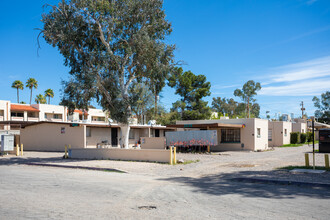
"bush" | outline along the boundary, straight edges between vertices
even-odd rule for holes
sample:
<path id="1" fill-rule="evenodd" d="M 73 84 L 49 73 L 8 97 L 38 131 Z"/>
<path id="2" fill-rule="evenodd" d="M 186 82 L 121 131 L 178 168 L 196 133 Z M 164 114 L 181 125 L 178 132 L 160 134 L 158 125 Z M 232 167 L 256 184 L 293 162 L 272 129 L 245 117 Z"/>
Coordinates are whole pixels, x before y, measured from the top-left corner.
<path id="1" fill-rule="evenodd" d="M 308 142 L 312 142 L 313 140 L 313 133 L 311 132 L 307 132 L 307 140 Z"/>
<path id="2" fill-rule="evenodd" d="M 301 144 L 306 143 L 307 139 L 307 134 L 305 133 L 301 133 L 300 136 L 300 143 L 303 143 Z"/>
<path id="3" fill-rule="evenodd" d="M 300 143 L 300 132 L 292 132 L 290 135 L 290 143 L 292 144 L 296 144 Z"/>

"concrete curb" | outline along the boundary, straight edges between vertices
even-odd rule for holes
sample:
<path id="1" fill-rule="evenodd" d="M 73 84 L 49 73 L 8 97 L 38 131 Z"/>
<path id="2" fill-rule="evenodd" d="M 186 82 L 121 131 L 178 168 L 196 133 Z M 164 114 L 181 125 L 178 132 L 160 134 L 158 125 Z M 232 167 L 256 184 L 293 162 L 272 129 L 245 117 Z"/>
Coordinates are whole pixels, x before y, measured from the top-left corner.
<path id="1" fill-rule="evenodd" d="M 117 170 L 118 169 L 104 168 L 94 167 L 76 166 L 64 165 L 54 164 L 36 163 L 25 163 L 25 165 L 36 166 L 53 167 L 63 168 L 76 169 L 83 169 L 87 170 L 102 171 L 115 172 L 122 173 L 126 173 L 125 171 Z"/>
<path id="2" fill-rule="evenodd" d="M 300 186 L 315 187 L 330 188 L 330 184 L 322 183 L 303 182 L 297 181 L 279 180 L 264 179 L 254 178 L 232 178 L 231 180 L 240 182 L 255 183 L 266 183 L 282 185 L 291 185 Z"/>

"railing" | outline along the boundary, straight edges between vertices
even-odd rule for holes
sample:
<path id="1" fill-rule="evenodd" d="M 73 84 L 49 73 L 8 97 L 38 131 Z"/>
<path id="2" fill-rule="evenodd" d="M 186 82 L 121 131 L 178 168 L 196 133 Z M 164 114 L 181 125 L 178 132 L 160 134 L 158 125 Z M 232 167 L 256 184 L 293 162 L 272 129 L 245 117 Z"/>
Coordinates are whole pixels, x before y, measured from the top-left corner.
<path id="1" fill-rule="evenodd" d="M 105 121 L 92 121 L 89 123 L 94 123 L 101 124 L 108 123 Z"/>
<path id="2" fill-rule="evenodd" d="M 11 120 L 14 121 L 24 121 L 24 117 L 11 117 Z"/>
<path id="3" fill-rule="evenodd" d="M 51 119 L 47 119 L 47 121 L 60 122 L 64 121 L 62 119 L 58 119 L 52 118 Z"/>
<path id="4" fill-rule="evenodd" d="M 28 117 L 28 121 L 39 121 L 39 118 L 37 117 Z"/>

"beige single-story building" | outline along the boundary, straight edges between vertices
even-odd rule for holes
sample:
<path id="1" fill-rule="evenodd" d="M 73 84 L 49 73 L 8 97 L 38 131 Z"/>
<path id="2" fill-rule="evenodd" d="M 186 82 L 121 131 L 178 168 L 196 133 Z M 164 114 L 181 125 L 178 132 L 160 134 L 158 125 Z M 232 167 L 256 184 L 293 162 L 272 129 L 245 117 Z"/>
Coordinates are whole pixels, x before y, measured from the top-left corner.
<path id="1" fill-rule="evenodd" d="M 268 121 L 263 119 L 253 118 L 247 119 L 231 119 L 209 120 L 199 120 L 177 121 L 175 125 L 170 125 L 170 127 L 175 127 L 177 131 L 192 130 L 217 130 L 217 138 L 218 144 L 215 146 L 211 146 L 211 151 L 222 151 L 245 150 L 249 151 L 266 150 L 268 147 Z"/>
<path id="2" fill-rule="evenodd" d="M 292 131 L 292 124 L 291 122 L 283 121 L 269 121 L 268 124 L 268 142 L 270 147 L 272 147 L 281 146 L 286 144 L 290 144 L 290 134 Z"/>
<path id="3" fill-rule="evenodd" d="M 307 132 L 307 123 L 301 122 L 292 122 L 292 132 L 296 132 L 305 133 Z"/>
<path id="4" fill-rule="evenodd" d="M 43 121 L 43 122 L 30 123 L 23 126 L 20 132 L 20 141 L 24 146 L 24 150 L 47 151 L 64 151 L 64 146 L 70 144 L 72 148 L 86 148 L 109 147 L 119 148 L 121 140 L 121 133 L 119 125 L 86 124 L 82 123 L 56 122 L 47 122 Z M 133 147 L 141 137 L 164 137 L 165 131 L 170 130 L 164 126 L 136 125 L 132 125 L 129 136 L 129 146 Z"/>

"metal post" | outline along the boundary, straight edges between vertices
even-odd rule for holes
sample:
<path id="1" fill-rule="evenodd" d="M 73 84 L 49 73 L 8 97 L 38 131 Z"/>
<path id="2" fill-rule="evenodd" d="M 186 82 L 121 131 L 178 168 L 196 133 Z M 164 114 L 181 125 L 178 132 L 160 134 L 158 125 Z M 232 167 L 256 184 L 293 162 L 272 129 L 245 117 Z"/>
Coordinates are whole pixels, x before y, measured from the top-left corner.
<path id="1" fill-rule="evenodd" d="M 16 147 L 16 156 L 19 156 L 19 144 L 17 144 Z"/>
<path id="2" fill-rule="evenodd" d="M 176 147 L 174 147 L 173 150 L 173 164 L 176 164 L 177 163 L 176 156 Z"/>
<path id="3" fill-rule="evenodd" d="M 309 167 L 309 156 L 307 152 L 305 155 L 305 166 L 308 167 Z"/>
<path id="4" fill-rule="evenodd" d="M 173 161 L 172 152 L 172 146 L 169 147 L 170 153 L 170 165 L 173 165 Z"/>
<path id="5" fill-rule="evenodd" d="M 323 155 L 325 156 L 325 165 L 326 169 L 329 169 L 329 155 L 327 154 Z"/>
<path id="6" fill-rule="evenodd" d="M 313 170 L 315 170 L 315 141 L 314 138 L 315 140 L 314 135 L 314 118 L 312 118 L 312 129 L 313 143 Z"/>

